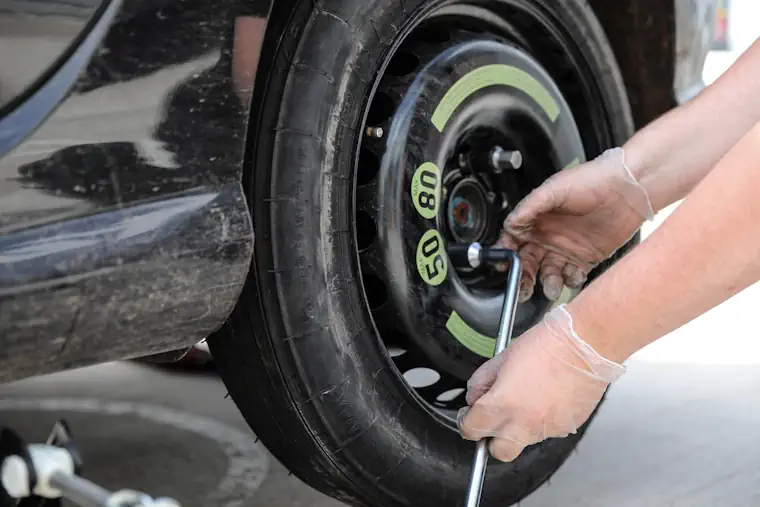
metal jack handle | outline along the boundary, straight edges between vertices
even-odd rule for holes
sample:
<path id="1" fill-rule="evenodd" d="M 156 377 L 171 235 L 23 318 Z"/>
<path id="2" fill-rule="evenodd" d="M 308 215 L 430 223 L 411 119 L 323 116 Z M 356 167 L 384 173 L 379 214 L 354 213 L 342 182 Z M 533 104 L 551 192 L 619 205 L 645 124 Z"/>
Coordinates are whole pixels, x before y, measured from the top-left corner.
<path id="1" fill-rule="evenodd" d="M 507 249 L 483 247 L 477 243 L 464 247 L 456 245 L 449 248 L 449 254 L 454 264 L 466 261 L 469 266 L 475 268 L 486 262 L 495 263 L 509 262 L 509 270 L 498 333 L 495 345 L 495 356 L 504 351 L 510 345 L 518 299 L 520 282 L 522 271 L 522 264 L 517 252 Z M 482 439 L 476 443 L 476 449 L 466 499 L 465 507 L 479 507 L 481 496 L 489 454 L 488 449 L 488 439 Z"/>

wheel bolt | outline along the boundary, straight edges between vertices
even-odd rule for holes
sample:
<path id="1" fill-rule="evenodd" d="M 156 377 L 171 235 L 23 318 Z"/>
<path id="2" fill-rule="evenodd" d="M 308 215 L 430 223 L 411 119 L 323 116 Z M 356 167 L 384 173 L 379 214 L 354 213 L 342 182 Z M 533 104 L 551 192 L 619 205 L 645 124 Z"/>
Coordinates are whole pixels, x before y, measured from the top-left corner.
<path id="1" fill-rule="evenodd" d="M 458 164 L 461 169 L 465 169 L 467 165 L 467 158 L 465 154 L 460 152 L 458 156 Z"/>
<path id="2" fill-rule="evenodd" d="M 491 151 L 490 161 L 493 168 L 497 174 L 505 170 L 516 170 L 522 168 L 523 160 L 522 154 L 518 151 L 511 151 L 505 150 L 499 146 L 497 146 Z"/>
<path id="3" fill-rule="evenodd" d="M 366 135 L 369 137 L 377 138 L 379 139 L 383 137 L 384 133 L 384 129 L 381 127 L 367 127 L 366 131 Z"/>

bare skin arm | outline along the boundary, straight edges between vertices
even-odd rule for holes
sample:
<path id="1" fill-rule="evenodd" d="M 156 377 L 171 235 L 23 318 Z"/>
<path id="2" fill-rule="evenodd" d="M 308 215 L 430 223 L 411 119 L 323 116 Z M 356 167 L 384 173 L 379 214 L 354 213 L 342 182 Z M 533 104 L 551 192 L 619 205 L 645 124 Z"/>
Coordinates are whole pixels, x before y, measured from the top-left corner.
<path id="1" fill-rule="evenodd" d="M 756 124 L 697 186 L 679 208 L 648 239 L 591 285 L 568 306 L 579 334 L 603 356 L 619 363 L 647 344 L 672 331 L 746 288 L 760 278 L 760 124 Z"/>
<path id="2" fill-rule="evenodd" d="M 649 194 L 655 212 L 685 197 L 696 185 L 718 162 L 760 119 L 760 95 L 757 88 L 760 83 L 760 41 L 757 41 L 715 82 L 690 102 L 670 112 L 641 130 L 625 145 L 626 161 L 636 177 Z"/>

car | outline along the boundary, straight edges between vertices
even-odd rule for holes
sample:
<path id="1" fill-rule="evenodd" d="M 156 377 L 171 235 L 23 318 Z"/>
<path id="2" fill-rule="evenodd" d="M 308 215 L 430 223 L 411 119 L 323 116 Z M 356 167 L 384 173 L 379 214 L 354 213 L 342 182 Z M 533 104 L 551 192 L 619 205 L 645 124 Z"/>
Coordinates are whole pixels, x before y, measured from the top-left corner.
<path id="1" fill-rule="evenodd" d="M 716 51 L 730 51 L 732 47 L 731 40 L 731 24 L 730 20 L 731 12 L 731 0 L 718 0 L 718 4 L 717 6 L 715 35 L 713 41 L 712 49 Z"/>
<path id="2" fill-rule="evenodd" d="M 715 1 L 588 0 L 143 0 L 15 0 L 0 7 L 0 376 L 2 382 L 116 360 L 176 361 L 192 346 L 206 339 L 217 370 L 253 431 L 282 463 L 309 485 L 348 504 L 377 507 L 446 505 L 464 498 L 474 447 L 456 431 L 455 413 L 463 405 L 467 379 L 492 353 L 506 276 L 487 267 L 465 269 L 449 264 L 447 244 L 493 243 L 506 212 L 550 175 L 625 142 L 636 130 L 702 90 L 701 70 L 714 35 Z M 516 504 L 548 479 L 573 451 L 589 425 L 575 434 L 529 447 L 515 462 L 489 465 L 483 497 L 484 506 Z M 555 305 L 539 290 L 517 310 L 516 339 Z M 486 160 L 495 148 L 520 152 L 523 162 L 519 170 L 498 171 Z M 636 246 L 636 238 L 594 272 L 598 275 Z"/>

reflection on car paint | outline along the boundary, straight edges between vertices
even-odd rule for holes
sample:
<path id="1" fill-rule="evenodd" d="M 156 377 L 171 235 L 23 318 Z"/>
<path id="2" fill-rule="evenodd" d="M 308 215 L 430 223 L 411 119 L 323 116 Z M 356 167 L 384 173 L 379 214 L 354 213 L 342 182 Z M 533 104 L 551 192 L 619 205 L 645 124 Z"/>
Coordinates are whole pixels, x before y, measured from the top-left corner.
<path id="1" fill-rule="evenodd" d="M 0 335 L 5 339 L 0 354 L 0 381 L 113 359 L 179 348 L 198 342 L 223 323 L 237 300 L 251 260 L 254 236 L 242 181 L 244 146 L 250 99 L 271 0 L 174 1 L 125 0 L 118 15 L 107 31 L 93 57 L 63 100 L 36 130 L 0 159 Z M 116 3 L 104 3 L 100 15 Z"/>
<path id="2" fill-rule="evenodd" d="M 0 118 L 24 97 L 24 93 L 35 88 L 33 83 L 43 78 L 44 73 L 59 60 L 65 58 L 67 52 L 80 34 L 86 30 L 97 9 L 102 4 L 101 0 L 68 0 L 64 2 L 53 0 L 35 0 L 0 4 L 0 85 Z"/>

